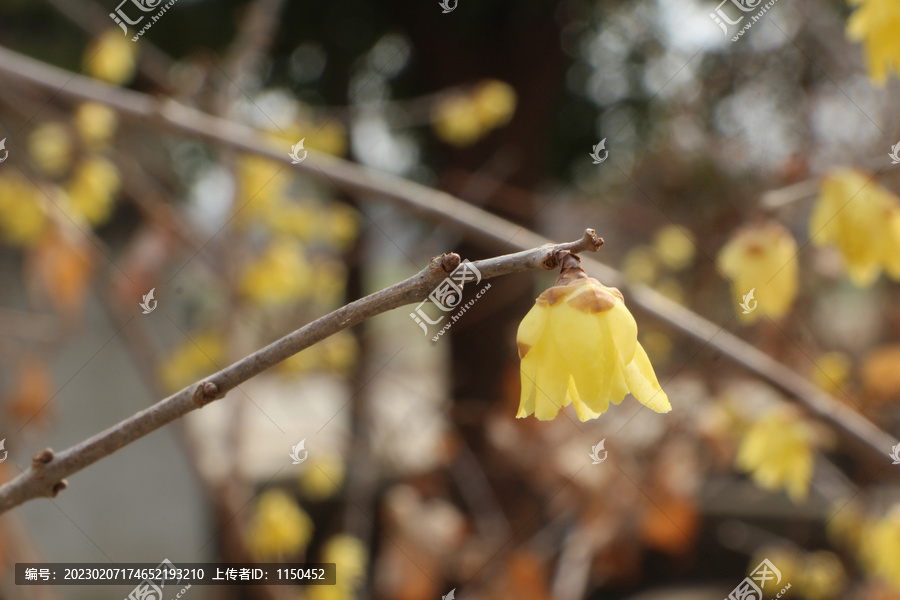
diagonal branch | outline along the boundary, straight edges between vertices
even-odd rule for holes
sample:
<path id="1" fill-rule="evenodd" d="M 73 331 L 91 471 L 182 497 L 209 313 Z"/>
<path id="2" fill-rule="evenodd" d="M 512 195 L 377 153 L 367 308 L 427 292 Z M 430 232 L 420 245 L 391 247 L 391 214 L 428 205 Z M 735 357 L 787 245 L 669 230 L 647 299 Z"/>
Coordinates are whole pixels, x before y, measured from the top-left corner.
<path id="1" fill-rule="evenodd" d="M 375 196 L 402 207 L 406 210 L 455 229 L 466 231 L 469 236 L 498 250 L 534 248 L 549 243 L 547 238 L 445 193 L 347 161 L 309 150 L 309 158 L 299 164 L 291 165 L 285 149 L 275 147 L 254 129 L 200 112 L 171 100 L 161 101 L 142 93 L 121 89 L 59 69 L 0 47 L 0 73 L 70 98 L 100 102 L 117 109 L 122 115 L 139 120 L 152 120 L 164 128 L 272 159 L 316 179 L 328 181 L 342 189 L 366 196 Z M 638 306 L 719 352 L 773 384 L 812 413 L 846 434 L 875 460 L 887 461 L 887 453 L 897 441 L 864 416 L 822 391 L 807 379 L 721 327 L 645 286 L 627 285 L 621 273 L 596 260 L 585 258 L 582 263 L 585 270 L 605 283 L 627 291 L 630 305 Z"/>
<path id="2" fill-rule="evenodd" d="M 67 485 L 64 478 L 79 471 L 142 437 L 198 408 L 222 398 L 235 387 L 293 355 L 338 332 L 384 312 L 418 301 L 424 301 L 435 286 L 460 264 L 460 256 L 452 253 L 433 258 L 428 266 L 417 274 L 401 282 L 348 304 L 308 324 L 212 375 L 182 390 L 104 431 L 56 455 L 49 448 L 37 453 L 28 469 L 0 488 L 0 514 L 33 498 L 54 497 Z M 580 240 L 561 244 L 550 245 L 472 263 L 485 279 L 532 269 L 552 269 L 557 267 L 556 255 L 560 251 L 579 252 L 596 251 L 604 242 L 589 228 Z"/>

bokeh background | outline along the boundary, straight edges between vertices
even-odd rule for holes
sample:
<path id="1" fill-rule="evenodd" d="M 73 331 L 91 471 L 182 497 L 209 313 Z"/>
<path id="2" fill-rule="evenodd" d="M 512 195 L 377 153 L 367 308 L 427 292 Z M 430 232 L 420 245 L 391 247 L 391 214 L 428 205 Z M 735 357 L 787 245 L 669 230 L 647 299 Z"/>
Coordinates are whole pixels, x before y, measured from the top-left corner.
<path id="1" fill-rule="evenodd" d="M 890 152 L 899 141 L 900 4 L 893 0 L 823 1 L 779 0 L 738 36 L 762 4 L 705 0 L 450 2 L 446 13 L 436 0 L 179 0 L 134 43 L 110 18 L 113 0 L 5 0 L 0 6 L 0 136 L 8 153 L 0 166 L 0 435 L 9 458 L 0 464 L 0 483 L 19 474 L 42 447 L 64 450 L 335 308 L 418 272 L 436 254 L 453 251 L 472 261 L 512 250 L 485 237 L 478 222 L 451 225 L 342 186 L 314 171 L 290 168 L 288 153 L 302 139 L 314 167 L 318 151 L 442 191 L 556 241 L 575 240 L 590 226 L 607 241 L 596 258 L 622 273 L 625 294 L 651 289 L 752 345 L 831 398 L 897 444 L 900 427 L 900 184 Z M 532 272 L 503 277 L 436 343 L 402 309 L 381 315 L 312 347 L 204 408 L 72 476 L 60 497 L 29 502 L 0 517 L 0 598 L 124 599 L 130 586 L 21 587 L 12 581 L 15 562 L 318 561 L 338 563 L 335 587 L 191 587 L 189 598 L 334 599 L 475 599 L 724 598 L 767 557 L 795 599 L 900 599 L 900 490 L 890 444 L 867 444 L 772 377 L 755 374 L 716 337 L 671 326 L 668 309 L 632 311 L 673 412 L 658 416 L 630 398 L 588 423 L 565 410 L 554 421 L 515 420 L 520 389 L 515 337 L 518 323 L 555 274 Z M 254 129 L 285 157 L 282 163 L 123 114 L 101 102 L 108 84 L 183 104 Z M 38 74 L 10 73 L 17 53 L 67 71 L 56 87 Z M 95 80 L 93 101 L 61 92 L 75 74 Z M 309 455 L 297 466 L 288 455 L 301 440 Z M 719 9 L 737 24 L 722 29 L 709 15 Z M 152 288 L 157 307 L 146 315 L 138 305 Z M 600 465 L 588 455 L 602 439 L 608 456 Z M 603 140 L 608 156 L 598 165 L 589 154 Z"/>

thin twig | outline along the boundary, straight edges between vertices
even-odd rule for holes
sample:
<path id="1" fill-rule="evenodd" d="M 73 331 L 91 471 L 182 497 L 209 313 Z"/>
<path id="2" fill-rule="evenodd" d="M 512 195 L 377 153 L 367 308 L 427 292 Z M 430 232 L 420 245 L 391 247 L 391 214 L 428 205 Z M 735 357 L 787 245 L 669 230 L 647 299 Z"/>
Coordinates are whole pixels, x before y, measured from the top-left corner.
<path id="1" fill-rule="evenodd" d="M 32 461 L 32 466 L 0 488 L 0 513 L 37 497 L 54 497 L 68 485 L 63 478 L 79 471 L 144 436 L 192 411 L 224 397 L 233 388 L 299 352 L 338 332 L 384 312 L 412 303 L 425 300 L 434 287 L 460 264 L 460 257 L 452 253 L 433 258 L 426 268 L 408 279 L 342 307 L 312 322 L 214 374 L 182 390 L 83 442 L 56 455 L 48 449 L 43 452 L 41 461 Z M 575 253 L 597 250 L 603 243 L 589 228 L 580 240 L 562 244 L 551 245 L 472 263 L 484 279 L 531 269 L 556 268 L 556 253 L 566 250 Z"/>

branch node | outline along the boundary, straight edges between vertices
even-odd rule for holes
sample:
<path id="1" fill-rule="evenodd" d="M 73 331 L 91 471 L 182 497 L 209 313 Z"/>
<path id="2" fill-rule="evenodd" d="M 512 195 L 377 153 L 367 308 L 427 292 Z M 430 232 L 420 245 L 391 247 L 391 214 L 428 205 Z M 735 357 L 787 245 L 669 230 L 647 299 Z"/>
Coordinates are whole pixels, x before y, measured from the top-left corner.
<path id="1" fill-rule="evenodd" d="M 68 487 L 68 483 L 64 478 L 55 484 L 54 484 L 51 490 L 51 497 L 57 497 L 59 493 Z"/>
<path id="2" fill-rule="evenodd" d="M 440 260 L 440 266 L 443 271 L 449 273 L 455 270 L 460 264 L 461 260 L 460 256 L 456 253 L 450 253 L 441 255 Z"/>
<path id="3" fill-rule="evenodd" d="M 203 381 L 197 385 L 193 394 L 193 401 L 199 406 L 204 406 L 217 399 L 219 389 L 215 383 L 208 381 Z"/>
<path id="4" fill-rule="evenodd" d="M 53 460 L 54 456 L 53 450 L 50 448 L 46 448 L 34 454 L 31 463 L 33 471 L 38 471 Z"/>

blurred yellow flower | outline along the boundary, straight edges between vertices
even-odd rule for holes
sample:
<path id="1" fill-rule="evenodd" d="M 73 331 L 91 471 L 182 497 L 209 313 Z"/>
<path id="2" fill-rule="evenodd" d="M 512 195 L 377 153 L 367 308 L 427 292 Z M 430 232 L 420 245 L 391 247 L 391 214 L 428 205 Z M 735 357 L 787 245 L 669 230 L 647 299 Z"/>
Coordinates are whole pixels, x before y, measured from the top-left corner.
<path id="1" fill-rule="evenodd" d="M 867 525 L 866 516 L 856 503 L 850 502 L 832 506 L 831 516 L 826 523 L 826 532 L 831 543 L 840 548 L 855 551 L 860 546 L 864 530 Z"/>
<path id="2" fill-rule="evenodd" d="M 112 213 L 116 194 L 119 189 L 120 183 L 118 170 L 114 164 L 106 159 L 96 155 L 88 158 L 77 166 L 74 173 L 67 186 L 71 209 L 78 215 L 82 217 L 92 226 L 100 225 L 108 220 Z"/>
<path id="3" fill-rule="evenodd" d="M 295 374 L 302 374 L 317 370 L 324 370 L 340 375 L 345 375 L 355 363 L 359 348 L 353 335 L 346 331 L 342 331 L 290 357 L 281 363 L 279 369 L 285 372 Z"/>
<path id="4" fill-rule="evenodd" d="M 849 39 L 863 42 L 869 78 L 878 86 L 884 85 L 890 72 L 900 75 L 900 38 L 897 34 L 900 29 L 900 5 L 894 0 L 850 0 L 850 4 L 854 4 L 858 6 L 849 18 L 847 26 L 847 35 Z"/>
<path id="5" fill-rule="evenodd" d="M 821 390 L 831 393 L 843 388 L 847 381 L 851 370 L 851 362 L 849 357 L 845 353 L 839 352 L 829 352 L 821 355 L 815 360 L 815 364 L 811 367 L 810 374 L 811 379 Z"/>
<path id="6" fill-rule="evenodd" d="M 238 159 L 237 170 L 237 190 L 235 208 L 238 212 L 238 219 L 246 219 L 270 216 L 274 218 L 279 212 L 279 203 L 283 199 L 287 185 L 290 180 L 290 172 L 285 170 L 285 166 L 273 160 L 253 155 L 243 155 Z"/>
<path id="7" fill-rule="evenodd" d="M 93 77 L 115 85 L 121 85 L 130 81 L 133 76 L 136 67 L 137 45 L 122 35 L 120 29 L 109 29 L 98 37 L 86 48 L 83 59 L 84 67 L 87 73 Z"/>
<path id="8" fill-rule="evenodd" d="M 323 124 L 312 124 L 308 127 L 313 131 L 312 135 L 306 137 L 305 148 L 337 156 L 344 156 L 347 151 L 348 143 L 347 130 L 340 121 L 330 120 Z"/>
<path id="9" fill-rule="evenodd" d="M 357 210 L 349 205 L 333 202 L 324 209 L 322 233 L 326 241 L 338 251 L 343 251 L 351 245 L 358 235 L 359 223 L 359 214 Z"/>
<path id="10" fill-rule="evenodd" d="M 804 555 L 797 578 L 790 580 L 795 583 L 800 594 L 808 600 L 830 600 L 841 596 L 846 584 L 846 574 L 840 559 L 833 553 L 825 551 L 819 551 Z"/>
<path id="11" fill-rule="evenodd" d="M 696 247 L 692 236 L 687 230 L 674 224 L 661 227 L 654 236 L 653 247 L 657 258 L 665 266 L 676 271 L 684 269 L 692 263 L 696 253 Z"/>
<path id="12" fill-rule="evenodd" d="M 812 446 L 812 435 L 808 427 L 799 415 L 788 409 L 771 412 L 751 426 L 741 442 L 736 459 L 736 466 L 739 470 L 749 472 L 757 485 L 769 490 L 785 489 L 792 500 L 796 503 L 804 501 L 807 495 L 814 464 L 814 454 Z"/>
<path id="13" fill-rule="evenodd" d="M 623 274 L 628 282 L 641 284 L 650 285 L 655 281 L 658 274 L 658 263 L 656 254 L 650 246 L 639 245 L 628 251 L 623 261 L 622 270 Z"/>
<path id="14" fill-rule="evenodd" d="M 515 90 L 508 84 L 495 80 L 487 80 L 480 83 L 470 93 L 451 93 L 437 102 L 432 111 L 432 126 L 439 138 L 449 144 L 459 147 L 471 145 L 491 130 L 506 124 L 512 117 L 515 111 L 517 100 Z"/>
<path id="15" fill-rule="evenodd" d="M 567 256 L 556 284 L 541 294 L 518 328 L 517 342 L 521 364 L 521 399 L 517 417 L 521 418 L 533 414 L 540 420 L 554 419 L 561 407 L 573 403 L 580 420 L 585 421 L 597 417 L 607 410 L 610 401 L 618 405 L 629 391 L 643 404 L 658 413 L 672 410 L 667 397 L 661 389 L 647 355 L 637 339 L 637 326 L 619 291 L 602 285 L 595 279 L 588 277 L 578 265 L 576 257 Z"/>
<path id="16" fill-rule="evenodd" d="M 264 221 L 274 232 L 294 237 L 303 242 L 310 242 L 322 231 L 321 217 L 318 210 L 313 207 L 285 199 L 281 201 L 271 203 L 265 207 Z"/>
<path id="17" fill-rule="evenodd" d="M 843 169 L 829 175 L 822 184 L 818 202 L 811 216 L 809 228 L 812 241 L 816 246 L 835 245 L 843 256 L 850 280 L 858 286 L 867 286 L 874 282 L 884 267 L 893 278 L 900 279 L 900 204 L 896 195 L 880 185 L 864 172 L 854 169 Z"/>
<path id="18" fill-rule="evenodd" d="M 28 246 L 36 242 L 45 230 L 48 222 L 44 206 L 45 199 L 41 191 L 27 179 L 17 173 L 8 171 L 0 173 L 0 236 L 7 243 L 18 246 Z"/>
<path id="19" fill-rule="evenodd" d="M 347 374 L 356 362 L 359 350 L 356 339 L 352 334 L 345 330 L 331 336 L 319 344 L 322 351 L 321 356 L 322 366 L 326 369 L 334 373 L 341 375 Z"/>
<path id="20" fill-rule="evenodd" d="M 264 254 L 247 265 L 241 273 L 239 287 L 242 294 L 255 304 L 274 306 L 288 304 L 313 294 L 311 288 L 315 283 L 302 245 L 294 240 L 283 238 L 273 239 Z"/>
<path id="21" fill-rule="evenodd" d="M 328 307 L 343 304 L 347 277 L 346 268 L 341 260 L 329 258 L 319 258 L 312 266 L 312 276 L 315 283 L 311 290 L 311 297 L 322 306 Z"/>
<path id="22" fill-rule="evenodd" d="M 28 136 L 27 146 L 29 155 L 37 168 L 47 175 L 54 177 L 61 175 L 68 169 L 72 155 L 72 144 L 68 128 L 64 124 L 55 122 L 47 122 L 36 126 Z"/>
<path id="23" fill-rule="evenodd" d="M 279 489 L 272 489 L 262 493 L 257 504 L 255 513 L 247 534 L 248 549 L 258 560 L 275 560 L 283 558 L 297 556 L 305 550 L 311 539 L 314 528 L 313 522 L 307 514 L 288 493 Z"/>
<path id="24" fill-rule="evenodd" d="M 804 557 L 802 551 L 788 546 L 780 545 L 763 547 L 757 550 L 753 555 L 748 566 L 748 572 L 752 572 L 764 559 L 768 559 L 781 573 L 781 585 L 795 582 L 801 570 Z M 774 580 L 770 582 L 770 587 Z"/>
<path id="25" fill-rule="evenodd" d="M 340 456 L 332 455 L 324 455 L 311 458 L 299 476 L 299 485 L 305 496 L 313 501 L 319 501 L 329 498 L 339 491 L 343 484 L 345 473 L 345 466 Z"/>
<path id="26" fill-rule="evenodd" d="M 487 80 L 482 82 L 475 88 L 472 98 L 475 113 L 483 129 L 491 129 L 502 126 L 509 122 L 515 112 L 517 101 L 517 96 L 513 87 L 504 82 L 496 80 Z"/>
<path id="27" fill-rule="evenodd" d="M 738 316 L 745 321 L 752 321 L 765 315 L 775 318 L 781 317 L 788 313 L 796 296 L 798 285 L 797 245 L 791 233 L 783 226 L 774 221 L 747 226 L 739 230 L 725 245 L 719 254 L 717 263 L 722 272 L 732 280 L 732 291 Z M 754 300 L 748 299 L 745 305 L 752 310 L 747 314 L 741 304 L 752 289 Z"/>
<path id="28" fill-rule="evenodd" d="M 333 537 L 326 543 L 320 561 L 337 564 L 337 573 L 336 586 L 309 586 L 308 593 L 310 600 L 355 600 L 359 589 L 363 584 L 365 580 L 368 561 L 368 551 L 359 539 L 345 534 L 341 534 Z"/>
<path id="29" fill-rule="evenodd" d="M 432 125 L 438 137 L 452 146 L 462 147 L 470 145 L 479 139 L 484 132 L 475 107 L 471 100 L 466 96 L 454 94 L 450 95 L 436 103 L 432 116 Z"/>
<path id="30" fill-rule="evenodd" d="M 895 505 L 891 512 L 882 519 L 866 528 L 863 535 L 861 553 L 862 564 L 871 575 L 880 577 L 896 591 L 900 593 L 900 537 L 900 505 Z"/>
<path id="31" fill-rule="evenodd" d="M 76 129 L 88 149 L 94 151 L 103 149 L 107 147 L 115 132 L 118 122 L 117 112 L 106 106 L 95 102 L 85 102 L 78 107 L 73 118 Z"/>
<path id="32" fill-rule="evenodd" d="M 190 339 L 186 339 L 172 351 L 160 366 L 160 377 L 164 386 L 169 390 L 174 392 L 195 381 L 203 376 L 219 370 L 224 366 L 225 356 L 225 347 L 224 340 L 218 332 L 205 332 L 196 334 L 191 334 Z"/>

